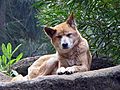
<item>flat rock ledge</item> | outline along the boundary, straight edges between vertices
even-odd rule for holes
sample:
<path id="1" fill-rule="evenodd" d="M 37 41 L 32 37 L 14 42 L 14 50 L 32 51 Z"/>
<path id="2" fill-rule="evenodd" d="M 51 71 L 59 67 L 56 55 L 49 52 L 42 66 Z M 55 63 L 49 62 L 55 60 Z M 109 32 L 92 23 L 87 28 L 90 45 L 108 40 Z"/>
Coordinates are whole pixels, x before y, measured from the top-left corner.
<path id="1" fill-rule="evenodd" d="M 82 73 L 77 73 L 70 75 L 53 75 L 41 77 L 39 77 L 35 79 L 27 81 L 22 81 L 9 83 L 3 82 L 5 83 L 1 82 L 0 85 L 0 90 L 120 90 L 120 65 L 116 66 L 103 69 L 96 70 L 84 72 Z"/>

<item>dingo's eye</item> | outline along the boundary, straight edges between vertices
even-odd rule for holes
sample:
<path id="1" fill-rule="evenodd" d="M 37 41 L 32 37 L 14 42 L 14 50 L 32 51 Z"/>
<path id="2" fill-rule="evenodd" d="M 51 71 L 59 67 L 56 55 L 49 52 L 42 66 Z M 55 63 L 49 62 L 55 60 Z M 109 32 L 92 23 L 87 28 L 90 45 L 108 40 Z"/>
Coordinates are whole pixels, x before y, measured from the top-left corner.
<path id="1" fill-rule="evenodd" d="M 59 39 L 63 37 L 59 35 L 59 36 L 56 37 L 59 38 Z"/>
<path id="2" fill-rule="evenodd" d="M 73 34 L 71 33 L 70 33 L 65 36 L 69 37 Z"/>

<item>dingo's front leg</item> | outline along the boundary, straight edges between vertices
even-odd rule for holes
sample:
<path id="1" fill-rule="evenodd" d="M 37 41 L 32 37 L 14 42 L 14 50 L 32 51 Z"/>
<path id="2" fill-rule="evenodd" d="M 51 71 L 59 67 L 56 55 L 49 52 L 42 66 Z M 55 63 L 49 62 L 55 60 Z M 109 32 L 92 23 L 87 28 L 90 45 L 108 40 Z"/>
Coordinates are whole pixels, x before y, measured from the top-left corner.
<path id="1" fill-rule="evenodd" d="M 77 72 L 81 72 L 88 71 L 88 70 L 87 66 L 71 66 L 73 67 L 68 67 L 66 68 L 62 67 L 58 68 L 57 72 L 56 72 L 58 75 L 67 74 L 67 75 L 72 74 Z"/>
<path id="2" fill-rule="evenodd" d="M 84 66 L 77 66 L 67 67 L 66 70 L 65 74 L 70 74 L 78 72 L 82 72 L 90 70 L 87 68 L 89 67 L 82 65 Z"/>
<path id="3" fill-rule="evenodd" d="M 66 68 L 66 74 L 70 74 L 78 72 L 82 72 L 87 71 L 90 69 L 91 61 L 91 57 L 90 53 L 86 52 L 88 51 L 82 50 L 84 51 L 80 54 L 79 58 L 80 56 L 79 60 L 81 60 L 81 65 L 76 65 L 69 67 Z"/>
<path id="4" fill-rule="evenodd" d="M 73 67 L 67 67 L 66 70 L 65 74 L 69 75 L 70 74 L 77 72 L 77 70 Z"/>
<path id="5" fill-rule="evenodd" d="M 56 73 L 59 75 L 65 74 L 66 70 L 65 67 L 61 67 L 57 69 Z"/>

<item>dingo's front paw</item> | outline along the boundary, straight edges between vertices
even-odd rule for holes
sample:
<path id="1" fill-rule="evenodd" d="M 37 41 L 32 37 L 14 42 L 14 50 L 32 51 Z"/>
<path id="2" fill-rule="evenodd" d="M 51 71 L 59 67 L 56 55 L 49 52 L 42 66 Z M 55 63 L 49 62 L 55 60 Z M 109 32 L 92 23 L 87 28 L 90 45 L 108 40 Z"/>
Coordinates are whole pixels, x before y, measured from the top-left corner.
<path id="1" fill-rule="evenodd" d="M 75 73 L 76 71 L 74 67 L 67 67 L 66 70 L 65 74 L 67 74 L 67 75 Z"/>
<path id="2" fill-rule="evenodd" d="M 56 73 L 59 75 L 65 74 L 66 70 L 64 67 L 59 67 L 61 68 L 58 68 Z"/>

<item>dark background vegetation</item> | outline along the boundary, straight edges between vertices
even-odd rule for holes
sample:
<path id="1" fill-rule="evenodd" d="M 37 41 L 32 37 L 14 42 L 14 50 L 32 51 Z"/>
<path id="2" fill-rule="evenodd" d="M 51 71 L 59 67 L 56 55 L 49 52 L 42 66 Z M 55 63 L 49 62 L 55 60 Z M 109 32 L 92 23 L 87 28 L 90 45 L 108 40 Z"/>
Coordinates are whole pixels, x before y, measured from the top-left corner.
<path id="1" fill-rule="evenodd" d="M 0 46 L 2 43 L 6 43 L 10 42 L 15 48 L 18 44 L 22 44 L 17 53 L 22 52 L 24 53 L 24 57 L 47 54 L 55 52 L 55 51 L 50 43 L 50 41 L 45 35 L 42 29 L 43 29 L 44 25 L 51 26 L 53 26 L 66 20 L 66 19 L 71 12 L 75 12 L 74 13 L 77 23 L 78 29 L 84 37 L 88 40 L 92 54 L 92 55 L 97 57 L 102 56 L 110 57 L 114 59 L 115 63 L 119 64 L 120 62 L 120 0 L 0 0 Z M 0 54 L 2 54 L 1 51 Z"/>
<path id="2" fill-rule="evenodd" d="M 33 2 L 34 4 L 35 2 L 35 0 L 0 0 L 0 47 L 2 43 L 8 43 L 8 42 L 12 43 L 12 46 L 15 47 L 19 44 L 23 44 L 22 45 L 16 54 L 17 56 L 17 53 L 22 52 L 24 53 L 24 57 L 30 56 L 39 55 L 47 53 L 47 48 L 46 50 L 47 44 L 47 42 L 45 42 L 42 40 L 43 32 L 40 26 L 38 28 L 37 25 L 37 18 L 36 20 L 35 16 L 37 12 L 35 11 L 37 10 L 32 7 Z"/>

